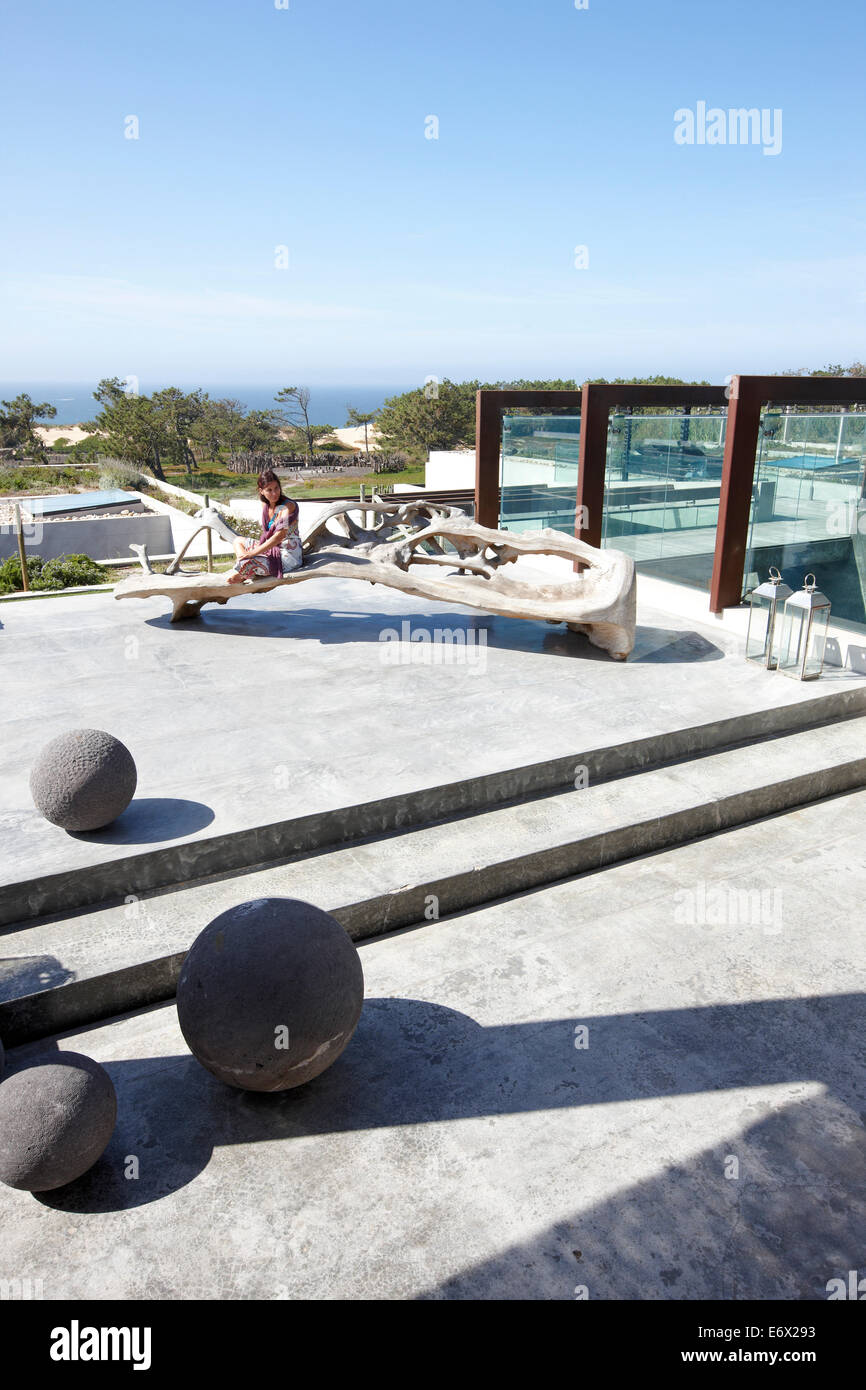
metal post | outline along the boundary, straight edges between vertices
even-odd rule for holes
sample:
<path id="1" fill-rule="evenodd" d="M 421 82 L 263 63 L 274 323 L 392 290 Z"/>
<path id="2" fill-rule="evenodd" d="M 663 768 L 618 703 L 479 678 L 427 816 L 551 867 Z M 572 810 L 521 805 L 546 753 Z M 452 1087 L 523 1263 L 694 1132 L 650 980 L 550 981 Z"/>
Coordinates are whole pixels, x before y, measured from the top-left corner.
<path id="1" fill-rule="evenodd" d="M 206 531 L 207 573 L 213 572 L 212 535 L 212 532 L 209 526 Z M 210 503 L 209 495 L 204 494 L 204 503 L 205 509 L 209 509 Z"/>
<path id="2" fill-rule="evenodd" d="M 500 523 L 501 398 L 497 391 L 478 391 L 476 397 L 476 452 L 475 519 L 478 525 L 498 530 Z"/>
<path id="3" fill-rule="evenodd" d="M 20 559 L 23 591 L 29 591 L 29 580 L 26 562 L 26 554 L 20 506 L 17 502 L 14 505 L 14 520 L 17 536 L 18 546 Z"/>
<path id="4" fill-rule="evenodd" d="M 717 614 L 740 603 L 747 545 L 762 397 L 761 390 L 754 387 L 751 379 L 734 376 L 730 388 L 729 407 L 711 588 L 710 609 Z"/>
<path id="5" fill-rule="evenodd" d="M 582 389 L 580 446 L 575 537 L 597 548 L 601 546 L 608 428 L 610 403 L 608 396 L 587 382 Z M 580 562 L 575 562 L 574 569 L 580 569 Z M 586 526 L 581 526 L 582 518 L 586 519 Z"/>

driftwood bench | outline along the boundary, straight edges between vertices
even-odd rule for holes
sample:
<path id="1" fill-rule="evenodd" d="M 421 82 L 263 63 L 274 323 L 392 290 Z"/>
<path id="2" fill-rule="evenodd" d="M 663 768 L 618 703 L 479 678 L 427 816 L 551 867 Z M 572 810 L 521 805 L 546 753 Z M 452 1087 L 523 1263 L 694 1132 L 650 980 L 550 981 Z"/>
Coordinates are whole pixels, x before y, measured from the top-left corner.
<path id="1" fill-rule="evenodd" d="M 554 529 L 514 534 L 479 526 L 456 507 L 420 502 L 338 502 L 326 510 L 303 540 L 303 566 L 281 578 L 267 578 L 229 584 L 225 575 L 183 572 L 179 566 L 197 530 L 163 574 L 153 572 L 144 546 L 135 546 L 144 572 L 125 579 L 114 590 L 115 599 L 165 596 L 173 603 L 172 622 L 197 616 L 205 603 L 225 604 L 234 597 L 324 577 L 379 583 L 419 597 L 461 604 L 500 615 L 567 625 L 619 660 L 625 660 L 635 644 L 635 577 L 633 560 L 621 551 L 595 548 Z M 583 563 L 585 568 L 563 580 L 536 574 L 531 577 L 509 567 L 522 555 L 552 555 Z M 213 507 L 196 513 L 202 529 L 210 528 L 231 542 L 239 537 Z M 373 525 L 362 524 L 353 514 L 374 517 Z"/>

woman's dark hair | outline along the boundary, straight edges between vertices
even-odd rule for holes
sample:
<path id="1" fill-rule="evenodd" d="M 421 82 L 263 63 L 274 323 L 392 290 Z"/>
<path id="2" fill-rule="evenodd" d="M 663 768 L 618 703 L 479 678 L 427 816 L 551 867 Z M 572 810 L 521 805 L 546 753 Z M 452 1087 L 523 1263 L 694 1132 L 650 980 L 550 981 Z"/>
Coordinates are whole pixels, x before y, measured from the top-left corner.
<path id="1" fill-rule="evenodd" d="M 262 495 L 262 491 L 263 487 L 269 484 L 276 483 L 280 488 L 280 495 L 276 506 L 283 504 L 291 505 L 291 500 L 284 494 L 281 481 L 275 472 L 271 469 L 267 469 L 259 474 L 257 481 L 257 488 L 260 500 L 264 502 Z"/>

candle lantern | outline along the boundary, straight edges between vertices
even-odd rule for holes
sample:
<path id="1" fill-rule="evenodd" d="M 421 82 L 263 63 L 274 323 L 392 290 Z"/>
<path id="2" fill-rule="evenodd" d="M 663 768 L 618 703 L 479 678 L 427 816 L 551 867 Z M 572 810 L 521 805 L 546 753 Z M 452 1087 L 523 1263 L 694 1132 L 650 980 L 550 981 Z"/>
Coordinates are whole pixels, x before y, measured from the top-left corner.
<path id="1" fill-rule="evenodd" d="M 778 670 L 795 679 L 807 680 L 819 677 L 823 668 L 831 605 L 829 599 L 817 589 L 814 574 L 809 574 L 805 577 L 803 589 L 793 594 L 786 600 L 783 612 L 779 645 Z"/>
<path id="2" fill-rule="evenodd" d="M 779 570 L 771 566 L 769 580 L 755 588 L 749 596 L 750 610 L 746 643 L 746 659 L 769 669 L 775 669 L 778 661 L 778 637 L 779 627 L 777 618 L 786 600 L 790 598 L 793 591 L 783 582 Z"/>

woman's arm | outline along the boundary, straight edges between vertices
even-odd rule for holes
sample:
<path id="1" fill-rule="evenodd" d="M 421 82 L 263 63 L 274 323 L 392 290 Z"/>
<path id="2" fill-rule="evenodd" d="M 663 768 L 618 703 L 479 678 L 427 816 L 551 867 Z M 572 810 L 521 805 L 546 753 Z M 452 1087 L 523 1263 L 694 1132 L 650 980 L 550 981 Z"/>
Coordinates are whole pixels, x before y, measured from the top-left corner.
<path id="1" fill-rule="evenodd" d="M 267 540 L 267 541 L 257 546 L 252 547 L 244 552 L 245 559 L 266 553 L 270 550 L 281 545 L 288 531 L 288 527 L 284 526 L 283 528 L 272 533 Z"/>
<path id="2" fill-rule="evenodd" d="M 289 527 L 296 518 L 298 513 L 298 505 L 294 503 L 294 512 L 290 513 L 287 507 L 280 507 L 279 511 L 286 513 L 281 525 L 275 530 L 269 534 L 265 541 L 256 546 L 247 549 L 244 553 L 247 558 L 267 553 L 271 549 L 281 546 L 288 532 Z"/>

